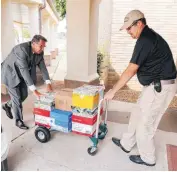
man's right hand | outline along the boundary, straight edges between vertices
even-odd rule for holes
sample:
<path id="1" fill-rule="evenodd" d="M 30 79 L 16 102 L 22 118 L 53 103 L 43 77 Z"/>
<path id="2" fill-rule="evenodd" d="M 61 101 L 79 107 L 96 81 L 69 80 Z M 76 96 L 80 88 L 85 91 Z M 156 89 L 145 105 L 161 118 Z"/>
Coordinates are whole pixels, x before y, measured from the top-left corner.
<path id="1" fill-rule="evenodd" d="M 44 95 L 42 94 L 36 90 L 34 90 L 33 94 L 35 95 L 37 99 L 40 99 L 40 96 Z"/>

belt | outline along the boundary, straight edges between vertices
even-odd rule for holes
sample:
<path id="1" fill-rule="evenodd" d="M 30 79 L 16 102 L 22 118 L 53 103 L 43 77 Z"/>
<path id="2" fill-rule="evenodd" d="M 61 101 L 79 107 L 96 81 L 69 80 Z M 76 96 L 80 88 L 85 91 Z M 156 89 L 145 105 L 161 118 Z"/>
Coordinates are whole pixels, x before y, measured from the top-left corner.
<path id="1" fill-rule="evenodd" d="M 175 84 L 176 80 L 177 79 L 173 79 L 169 80 L 160 80 L 162 86 L 163 85 Z M 149 85 L 154 85 L 154 82 L 153 82 Z"/>

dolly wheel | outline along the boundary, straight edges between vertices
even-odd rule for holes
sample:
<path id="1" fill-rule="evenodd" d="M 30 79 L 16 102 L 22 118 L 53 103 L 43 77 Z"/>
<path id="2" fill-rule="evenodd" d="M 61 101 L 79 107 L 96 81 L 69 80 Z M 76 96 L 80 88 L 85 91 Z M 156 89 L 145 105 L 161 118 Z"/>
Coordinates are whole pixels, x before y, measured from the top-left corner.
<path id="1" fill-rule="evenodd" d="M 35 132 L 35 136 L 38 141 L 44 143 L 48 142 L 49 141 L 51 136 L 50 133 L 49 129 L 48 129 L 44 127 L 39 127 L 37 128 L 36 128 Z"/>
<path id="2" fill-rule="evenodd" d="M 88 151 L 88 155 L 89 153 L 92 157 L 93 156 L 97 153 L 97 147 L 93 146 L 92 146 L 90 147 L 89 147 L 87 151 Z"/>
<path id="3" fill-rule="evenodd" d="M 98 135 L 98 139 L 101 140 L 103 140 L 105 137 L 105 133 L 104 132 L 100 132 Z"/>

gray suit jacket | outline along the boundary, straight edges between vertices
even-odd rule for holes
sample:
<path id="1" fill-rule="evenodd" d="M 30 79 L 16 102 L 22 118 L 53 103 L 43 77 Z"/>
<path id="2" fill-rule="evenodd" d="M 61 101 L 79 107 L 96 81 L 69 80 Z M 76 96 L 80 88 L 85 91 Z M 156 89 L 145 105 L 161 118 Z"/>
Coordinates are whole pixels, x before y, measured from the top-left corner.
<path id="1" fill-rule="evenodd" d="M 25 42 L 14 47 L 11 52 L 6 59 L 2 62 L 1 67 L 1 81 L 8 87 L 13 88 L 17 86 L 18 84 L 24 80 L 26 82 L 27 86 L 33 85 L 34 83 L 33 78 L 37 77 L 36 76 L 36 72 L 35 72 L 31 70 L 36 70 L 36 66 L 38 66 L 40 69 L 44 80 L 50 80 L 49 77 L 49 75 L 46 66 L 44 62 L 44 58 L 43 57 L 44 53 L 43 52 L 40 54 L 34 54 L 32 53 L 31 42 Z"/>

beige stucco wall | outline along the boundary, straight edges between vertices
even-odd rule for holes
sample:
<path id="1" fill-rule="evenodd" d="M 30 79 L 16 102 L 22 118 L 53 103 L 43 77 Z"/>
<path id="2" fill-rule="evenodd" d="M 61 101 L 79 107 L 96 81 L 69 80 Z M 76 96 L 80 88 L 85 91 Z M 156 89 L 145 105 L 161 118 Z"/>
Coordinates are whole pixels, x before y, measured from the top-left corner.
<path id="1" fill-rule="evenodd" d="M 11 5 L 11 1 L 9 0 L 1 0 L 1 61 L 5 59 L 15 44 L 15 39 L 13 27 L 13 19 L 11 11 L 12 11 Z"/>
<path id="2" fill-rule="evenodd" d="M 99 8 L 99 24 L 98 41 L 98 50 L 100 50 L 104 55 L 104 59 L 100 67 L 101 75 L 100 77 L 101 83 L 104 83 L 106 87 L 108 83 L 108 68 L 109 64 L 110 50 L 111 37 L 112 17 L 112 1 L 110 0 L 111 1 L 106 0 L 102 0 L 100 3 Z"/>
<path id="3" fill-rule="evenodd" d="M 30 32 L 31 39 L 35 34 L 39 34 L 39 5 L 37 4 L 33 4 L 35 5 L 28 5 L 28 9 L 29 13 L 28 12 L 29 16 L 29 20 Z"/>
<path id="4" fill-rule="evenodd" d="M 89 29 L 90 29 L 89 32 L 89 53 L 88 64 L 88 68 L 91 70 L 88 70 L 88 75 L 94 75 L 97 70 L 97 61 L 95 59 L 97 58 L 97 54 L 98 38 L 98 29 L 99 21 L 98 23 L 99 15 L 99 4 L 100 0 L 91 0 L 90 3 L 90 17 L 89 21 L 90 19 L 89 26 L 90 24 Z"/>
<path id="5" fill-rule="evenodd" d="M 98 36 L 98 48 L 102 48 L 103 47 L 105 51 L 109 53 L 110 49 L 111 33 L 112 16 L 112 0 L 103 0 L 100 2 L 99 9 L 99 24 L 98 29 L 99 27 Z"/>

